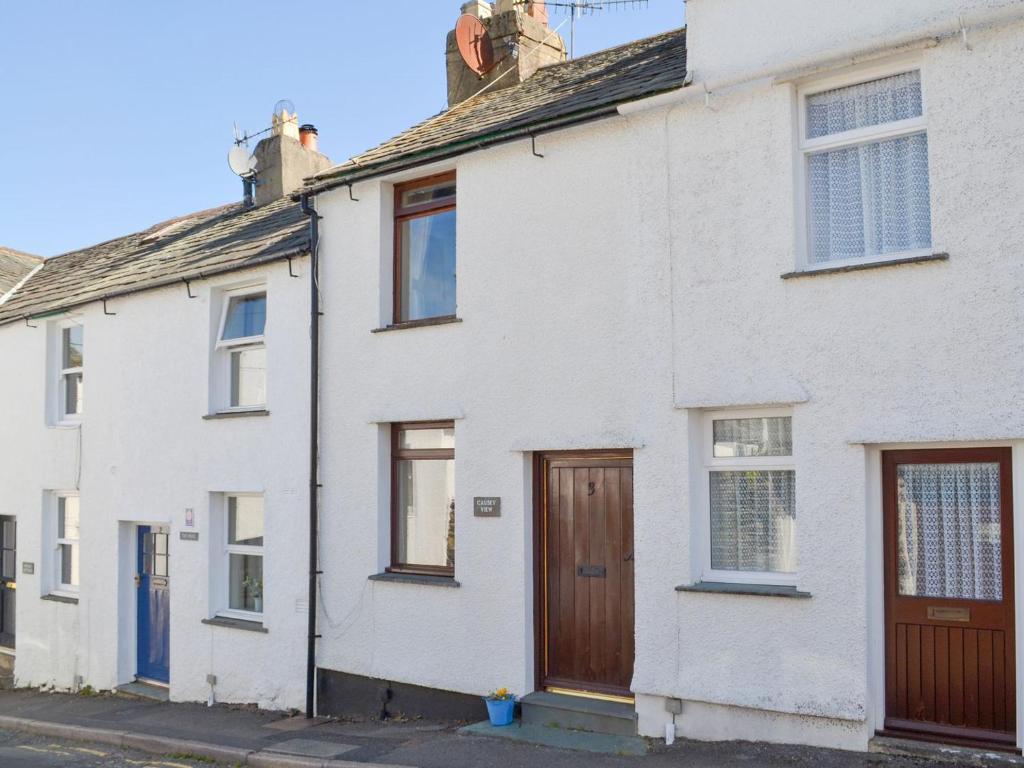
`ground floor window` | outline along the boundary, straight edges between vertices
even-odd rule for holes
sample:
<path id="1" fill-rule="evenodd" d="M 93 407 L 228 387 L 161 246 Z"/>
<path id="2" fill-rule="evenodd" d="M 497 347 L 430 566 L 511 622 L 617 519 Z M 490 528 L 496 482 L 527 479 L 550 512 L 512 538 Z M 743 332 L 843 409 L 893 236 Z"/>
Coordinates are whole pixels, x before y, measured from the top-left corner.
<path id="1" fill-rule="evenodd" d="M 455 559 L 454 438 L 454 422 L 444 422 L 419 422 L 395 424 L 392 429 L 392 566 L 389 570 L 453 576 Z"/>
<path id="2" fill-rule="evenodd" d="M 792 455 L 792 417 L 784 411 L 741 413 L 724 412 L 708 414 L 705 424 L 705 480 L 706 500 L 703 506 L 707 524 L 707 558 L 704 577 L 708 580 L 771 582 L 788 582 L 793 580 L 797 565 L 796 532 L 796 483 Z"/>
<path id="3" fill-rule="evenodd" d="M 229 611 L 250 614 L 263 614 L 263 588 L 264 500 L 262 495 L 233 494 L 226 497 L 225 554 L 226 558 L 227 606 Z"/>
<path id="4" fill-rule="evenodd" d="M 55 553 L 55 569 L 54 584 L 57 590 L 63 592 L 77 592 L 79 587 L 79 553 L 80 519 L 79 496 L 70 494 L 57 495 Z"/>

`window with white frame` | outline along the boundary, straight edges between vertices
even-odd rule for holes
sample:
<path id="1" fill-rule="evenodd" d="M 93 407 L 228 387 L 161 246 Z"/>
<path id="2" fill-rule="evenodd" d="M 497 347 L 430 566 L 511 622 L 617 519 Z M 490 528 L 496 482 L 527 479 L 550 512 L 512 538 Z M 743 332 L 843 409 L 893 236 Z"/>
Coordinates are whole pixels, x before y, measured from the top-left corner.
<path id="1" fill-rule="evenodd" d="M 931 253 L 931 222 L 927 132 L 920 70 L 915 68 L 863 71 L 859 77 L 833 78 L 799 90 L 802 179 L 804 234 L 803 260 L 806 269 L 862 261 L 876 261 Z"/>
<path id="2" fill-rule="evenodd" d="M 84 352 L 84 330 L 82 325 L 77 324 L 62 327 L 60 339 L 60 369 L 58 390 L 59 404 L 59 415 L 62 420 L 79 418 L 83 412 L 83 374 Z"/>
<path id="3" fill-rule="evenodd" d="M 245 616 L 263 613 L 263 554 L 264 532 L 264 498 L 260 495 L 246 494 L 226 495 L 225 536 L 225 547 L 227 582 L 227 614 L 236 613 Z"/>
<path id="4" fill-rule="evenodd" d="M 78 495 L 60 494 L 56 497 L 56 517 L 54 551 L 54 573 L 53 577 L 54 591 L 71 593 L 79 591 L 79 565 L 80 509 Z"/>
<path id="5" fill-rule="evenodd" d="M 784 411 L 739 413 L 713 413 L 706 416 L 705 443 L 706 502 L 704 506 L 708 530 L 704 579 L 710 581 L 793 584 L 797 565 L 795 522 L 795 476 L 792 453 L 792 418 Z"/>
<path id="6" fill-rule="evenodd" d="M 223 380 L 227 390 L 222 399 L 228 409 L 244 410 L 262 408 L 266 403 L 266 350 L 264 336 L 266 321 L 266 291 L 250 289 L 226 293 L 216 346 L 225 372 Z"/>

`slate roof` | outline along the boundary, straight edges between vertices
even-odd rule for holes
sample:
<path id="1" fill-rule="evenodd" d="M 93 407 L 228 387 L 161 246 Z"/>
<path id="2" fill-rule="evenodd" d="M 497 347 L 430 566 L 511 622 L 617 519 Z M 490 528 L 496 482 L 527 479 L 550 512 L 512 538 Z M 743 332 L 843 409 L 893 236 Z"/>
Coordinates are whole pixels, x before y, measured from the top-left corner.
<path id="1" fill-rule="evenodd" d="M 287 196 L 264 206 L 246 209 L 238 203 L 198 212 L 156 225 L 147 230 L 45 260 L 42 268 L 0 306 L 0 325 L 75 307 L 100 300 L 173 284 L 182 284 L 183 279 L 197 279 L 249 267 L 292 256 L 307 255 L 309 250 L 308 219 Z"/>
<path id="2" fill-rule="evenodd" d="M 685 27 L 636 41 L 567 62 L 543 67 L 521 84 L 480 94 L 415 126 L 373 149 L 307 179 L 303 192 L 318 192 L 360 179 L 469 151 L 493 143 L 547 128 L 613 114 L 619 104 L 684 86 L 687 77 Z"/>
<path id="3" fill-rule="evenodd" d="M 32 271 L 42 261 L 41 257 L 36 256 L 12 249 L 0 246 L 0 298 L 14 287 Z"/>

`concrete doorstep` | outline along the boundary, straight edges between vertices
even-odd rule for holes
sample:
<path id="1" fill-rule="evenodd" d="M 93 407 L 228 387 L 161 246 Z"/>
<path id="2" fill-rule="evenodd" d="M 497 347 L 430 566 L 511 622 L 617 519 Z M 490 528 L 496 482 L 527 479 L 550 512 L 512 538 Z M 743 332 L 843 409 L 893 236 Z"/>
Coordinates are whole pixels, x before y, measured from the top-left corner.
<path id="1" fill-rule="evenodd" d="M 101 744 L 159 755 L 173 755 L 179 757 L 195 757 L 257 768 L 410 768 L 402 766 L 282 754 L 269 749 L 255 750 L 223 746 L 211 743 L 106 729 L 72 725 L 8 716 L 0 716 L 0 730 L 5 730 L 64 740 Z"/>

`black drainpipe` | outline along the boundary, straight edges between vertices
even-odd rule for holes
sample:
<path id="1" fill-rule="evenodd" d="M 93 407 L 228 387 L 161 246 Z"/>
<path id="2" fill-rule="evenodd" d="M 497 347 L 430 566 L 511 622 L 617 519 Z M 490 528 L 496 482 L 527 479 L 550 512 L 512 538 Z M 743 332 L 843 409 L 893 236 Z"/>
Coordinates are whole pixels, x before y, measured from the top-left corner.
<path id="1" fill-rule="evenodd" d="M 317 604 L 317 579 L 319 574 L 318 553 L 318 499 L 319 493 L 318 470 L 319 372 L 320 300 L 318 285 L 319 278 L 318 274 L 319 216 L 310 203 L 310 196 L 303 194 L 301 198 L 301 208 L 304 214 L 310 217 L 310 287 L 311 293 L 310 316 L 310 430 L 309 505 L 309 572 L 308 595 L 308 624 L 305 716 L 311 719 L 314 715 L 314 704 L 316 672 Z"/>

